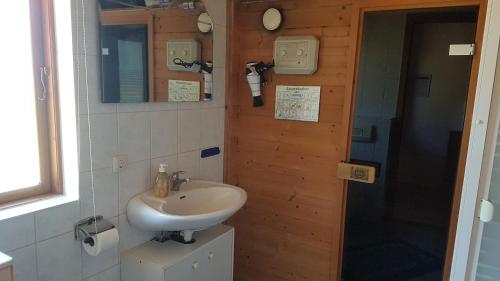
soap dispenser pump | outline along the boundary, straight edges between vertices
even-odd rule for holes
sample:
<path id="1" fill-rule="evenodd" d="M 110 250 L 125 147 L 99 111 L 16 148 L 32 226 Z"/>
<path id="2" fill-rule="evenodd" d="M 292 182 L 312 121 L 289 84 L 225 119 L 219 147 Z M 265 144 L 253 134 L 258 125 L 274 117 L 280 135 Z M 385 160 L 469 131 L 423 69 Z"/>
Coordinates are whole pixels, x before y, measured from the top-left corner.
<path id="1" fill-rule="evenodd" d="M 168 166 L 167 164 L 160 164 L 160 166 L 157 174 L 156 177 L 153 189 L 154 193 L 155 196 L 161 198 L 167 197 L 170 189 L 170 183 L 169 176 L 166 171 Z"/>

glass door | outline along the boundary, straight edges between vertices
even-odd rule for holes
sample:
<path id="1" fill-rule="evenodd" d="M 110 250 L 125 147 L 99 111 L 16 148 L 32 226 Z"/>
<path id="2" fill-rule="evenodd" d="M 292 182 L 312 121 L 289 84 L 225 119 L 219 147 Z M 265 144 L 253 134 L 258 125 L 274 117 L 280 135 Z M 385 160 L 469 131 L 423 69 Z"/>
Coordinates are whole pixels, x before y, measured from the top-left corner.
<path id="1" fill-rule="evenodd" d="M 358 77 L 351 146 L 351 163 L 376 167 L 376 179 L 372 184 L 350 181 L 348 187 L 343 253 L 342 281 L 413 281 L 442 280 L 455 181 L 462 137 L 472 60 L 472 56 L 449 56 L 449 49 L 451 44 L 474 43 L 478 11 L 472 9 L 454 9 L 422 10 L 365 13 Z"/>

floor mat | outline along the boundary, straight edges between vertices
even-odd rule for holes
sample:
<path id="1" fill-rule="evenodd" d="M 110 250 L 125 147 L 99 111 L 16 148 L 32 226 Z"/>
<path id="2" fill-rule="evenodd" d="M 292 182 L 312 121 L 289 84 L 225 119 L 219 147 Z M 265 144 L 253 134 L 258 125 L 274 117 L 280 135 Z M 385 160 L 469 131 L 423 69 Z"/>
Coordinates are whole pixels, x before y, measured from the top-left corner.
<path id="1" fill-rule="evenodd" d="M 404 241 L 398 240 L 392 240 L 379 243 L 353 247 L 348 248 L 344 250 L 342 279 L 345 281 L 402 281 L 412 279 L 439 270 L 442 266 L 439 258 Z"/>

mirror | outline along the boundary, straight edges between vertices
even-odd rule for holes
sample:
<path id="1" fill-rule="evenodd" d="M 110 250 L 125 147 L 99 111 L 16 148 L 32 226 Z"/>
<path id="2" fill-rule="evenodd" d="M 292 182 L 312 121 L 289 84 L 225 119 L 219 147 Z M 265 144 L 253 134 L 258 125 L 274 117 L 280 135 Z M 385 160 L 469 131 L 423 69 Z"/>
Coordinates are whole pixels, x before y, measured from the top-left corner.
<path id="1" fill-rule="evenodd" d="M 152 7 L 147 7 L 137 1 L 117 1 L 101 0 L 100 7 L 101 86 L 103 103 L 173 102 L 211 100 L 212 82 L 213 35 L 207 24 L 212 25 L 211 21 L 206 20 L 206 11 L 202 1 L 195 1 L 193 6 L 186 7 L 175 0 L 169 4 Z"/>
<path id="2" fill-rule="evenodd" d="M 118 25 L 116 26 L 102 26 L 100 30 L 101 38 L 101 73 L 102 101 L 105 103 L 123 103 L 144 102 L 148 102 L 148 74 L 147 47 L 148 43 L 147 38 L 147 25 Z"/>

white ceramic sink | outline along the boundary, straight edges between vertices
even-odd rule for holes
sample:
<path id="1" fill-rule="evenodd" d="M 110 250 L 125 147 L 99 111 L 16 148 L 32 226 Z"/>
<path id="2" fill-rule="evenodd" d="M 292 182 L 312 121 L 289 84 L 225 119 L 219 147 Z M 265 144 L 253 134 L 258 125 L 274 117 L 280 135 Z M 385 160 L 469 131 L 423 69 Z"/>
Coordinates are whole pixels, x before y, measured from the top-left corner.
<path id="1" fill-rule="evenodd" d="M 247 195 L 245 191 L 238 187 L 215 182 L 194 180 L 182 184 L 178 192 L 170 191 L 169 197 L 163 198 L 158 198 L 154 196 L 151 190 L 136 196 L 130 200 L 127 206 L 127 214 L 129 222 L 134 226 L 141 229 L 151 231 L 183 231 L 185 239 L 190 240 L 193 231 L 201 230 L 220 223 L 226 220 L 239 210 L 245 203 L 247 199 Z"/>

